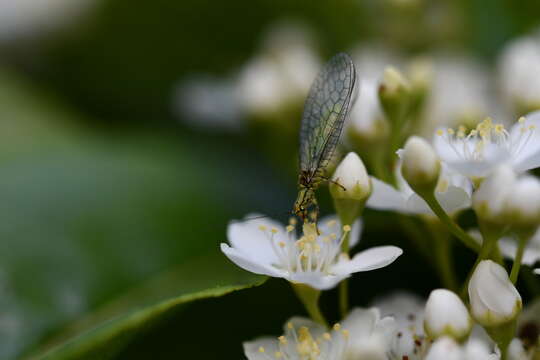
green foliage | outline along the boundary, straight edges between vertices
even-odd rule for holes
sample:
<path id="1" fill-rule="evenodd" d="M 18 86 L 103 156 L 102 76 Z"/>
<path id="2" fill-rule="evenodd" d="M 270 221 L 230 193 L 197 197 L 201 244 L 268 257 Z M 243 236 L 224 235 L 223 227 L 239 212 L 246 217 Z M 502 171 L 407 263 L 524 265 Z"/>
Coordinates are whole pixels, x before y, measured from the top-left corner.
<path id="1" fill-rule="evenodd" d="M 126 294 L 119 299 L 90 315 L 74 325 L 58 338 L 53 344 L 68 339 L 68 341 L 55 346 L 45 346 L 51 350 L 37 353 L 30 358 L 54 360 L 63 359 L 112 359 L 127 344 L 136 337 L 162 320 L 184 308 L 187 303 L 201 299 L 222 296 L 231 292 L 262 284 L 266 278 L 241 271 L 230 264 L 218 254 L 200 258 L 194 261 L 185 263 L 173 271 L 165 274 L 153 280 L 144 286 Z M 71 339 L 73 333 L 81 335 Z"/>

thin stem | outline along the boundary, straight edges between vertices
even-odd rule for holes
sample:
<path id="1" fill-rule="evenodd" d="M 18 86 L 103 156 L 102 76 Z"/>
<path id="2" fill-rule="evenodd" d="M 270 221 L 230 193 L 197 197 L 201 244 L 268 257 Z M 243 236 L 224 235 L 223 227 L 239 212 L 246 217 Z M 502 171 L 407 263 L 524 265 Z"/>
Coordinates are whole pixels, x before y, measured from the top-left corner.
<path id="1" fill-rule="evenodd" d="M 433 193 L 428 193 L 426 194 L 420 194 L 426 202 L 431 209 L 436 215 L 439 219 L 448 229 L 452 234 L 462 241 L 465 245 L 471 249 L 476 252 L 480 251 L 481 246 L 456 223 L 454 222 L 441 206 L 436 198 Z"/>
<path id="2" fill-rule="evenodd" d="M 468 284 L 476 268 L 481 261 L 487 259 L 493 251 L 494 247 L 495 247 L 500 234 L 498 232 L 490 231 L 485 226 L 481 226 L 483 239 L 481 249 L 473 266 L 469 272 L 461 290 L 461 295 L 462 299 L 465 299 L 467 294 Z"/>
<path id="3" fill-rule="evenodd" d="M 437 228 L 437 224 L 429 224 L 435 241 L 435 254 L 437 261 L 437 265 L 443 285 L 450 290 L 455 291 L 458 289 L 458 285 L 452 263 L 452 250 L 450 240 L 446 233 L 444 233 Z"/>
<path id="4" fill-rule="evenodd" d="M 518 248 L 515 257 L 512 267 L 510 275 L 510 280 L 514 285 L 517 281 L 525 248 L 528 238 L 525 236 L 519 236 Z"/>
<path id="5" fill-rule="evenodd" d="M 339 285 L 339 306 L 341 317 L 343 318 L 348 314 L 349 308 L 349 292 L 348 279 L 344 279 Z"/>
<path id="6" fill-rule="evenodd" d="M 321 291 L 302 284 L 297 284 L 291 283 L 293 288 L 299 299 L 300 299 L 309 315 L 314 321 L 319 323 L 327 327 L 329 327 L 328 323 L 320 310 L 318 303 L 319 298 L 321 294 Z"/>

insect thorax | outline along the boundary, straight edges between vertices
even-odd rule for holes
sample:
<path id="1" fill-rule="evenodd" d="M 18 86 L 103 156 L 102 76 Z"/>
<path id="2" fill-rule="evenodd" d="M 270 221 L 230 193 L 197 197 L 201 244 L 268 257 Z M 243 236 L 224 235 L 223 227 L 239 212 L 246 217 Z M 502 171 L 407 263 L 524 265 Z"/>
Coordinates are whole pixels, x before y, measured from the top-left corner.
<path id="1" fill-rule="evenodd" d="M 298 184 L 300 188 L 305 188 L 313 190 L 317 189 L 318 186 L 324 177 L 320 171 L 310 172 L 312 171 L 306 171 L 304 170 L 300 172 L 299 177 Z"/>

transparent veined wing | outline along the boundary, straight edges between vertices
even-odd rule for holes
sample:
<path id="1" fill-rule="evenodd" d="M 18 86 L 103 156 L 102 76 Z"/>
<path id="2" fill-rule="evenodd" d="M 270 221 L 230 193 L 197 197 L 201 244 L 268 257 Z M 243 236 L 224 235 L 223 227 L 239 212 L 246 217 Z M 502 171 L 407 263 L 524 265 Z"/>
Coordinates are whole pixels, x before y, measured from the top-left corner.
<path id="1" fill-rule="evenodd" d="M 305 103 L 300 132 L 300 170 L 309 172 L 314 175 L 324 170 L 328 164 L 339 141 L 344 122 L 349 111 L 356 81 L 356 71 L 350 56 L 344 53 L 338 53 L 324 67 L 318 75 L 311 87 Z"/>

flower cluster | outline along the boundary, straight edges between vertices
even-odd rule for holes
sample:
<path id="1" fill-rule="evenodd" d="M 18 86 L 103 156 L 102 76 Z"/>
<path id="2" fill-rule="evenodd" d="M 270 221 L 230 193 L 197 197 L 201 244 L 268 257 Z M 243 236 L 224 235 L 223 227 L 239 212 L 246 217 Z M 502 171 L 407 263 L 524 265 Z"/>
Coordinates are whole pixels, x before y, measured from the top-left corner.
<path id="1" fill-rule="evenodd" d="M 314 214 L 312 220 L 303 212 L 301 225 L 292 218 L 287 225 L 253 214 L 228 225 L 228 243 L 221 244 L 221 250 L 233 262 L 247 271 L 288 280 L 312 319 L 294 317 L 286 323 L 283 335 L 277 338 L 266 337 L 244 343 L 245 354 L 250 359 L 413 360 L 539 359 L 540 353 L 539 333 L 540 315 L 536 314 L 524 324 L 522 313 L 534 312 L 518 289 L 520 275 L 527 279 L 530 294 L 535 294 L 540 254 L 540 181 L 533 171 L 540 166 L 540 105 L 533 109 L 536 100 L 507 77 L 506 86 L 528 110 L 516 116 L 514 124 L 494 110 L 495 120 L 488 116 L 493 101 L 482 101 L 468 93 L 482 92 L 487 82 L 454 70 L 448 84 L 479 81 L 482 85 L 456 94 L 459 104 L 448 102 L 437 94 L 442 86 L 437 71 L 446 68 L 436 61 L 431 63 L 425 59 L 414 59 L 404 73 L 393 67 L 368 66 L 359 60 L 360 83 L 345 131 L 345 143 L 356 150 L 346 155 L 331 175 L 316 173 L 321 183 L 327 182 L 336 215 L 317 220 L 319 208 L 313 198 Z M 383 300 L 369 308 L 349 308 L 348 278 L 359 272 L 375 270 L 392 264 L 403 253 L 400 248 L 380 238 L 378 246 L 356 252 L 363 224 L 362 216 L 366 208 L 377 211 L 393 211 L 407 236 L 437 270 L 443 287 L 432 291 L 426 302 L 412 311 L 397 307 L 389 311 Z M 342 321 L 330 327 L 318 304 L 321 292 L 339 287 L 339 305 Z M 456 272 L 451 250 L 456 239 L 476 257 L 466 275 Z M 500 66 L 508 72 L 519 64 L 509 54 Z M 443 108 L 452 119 L 436 124 L 436 108 Z M 460 222 L 459 215 L 464 213 L 474 225 L 466 230 Z M 532 44 L 522 44 L 514 51 L 534 53 Z"/>

